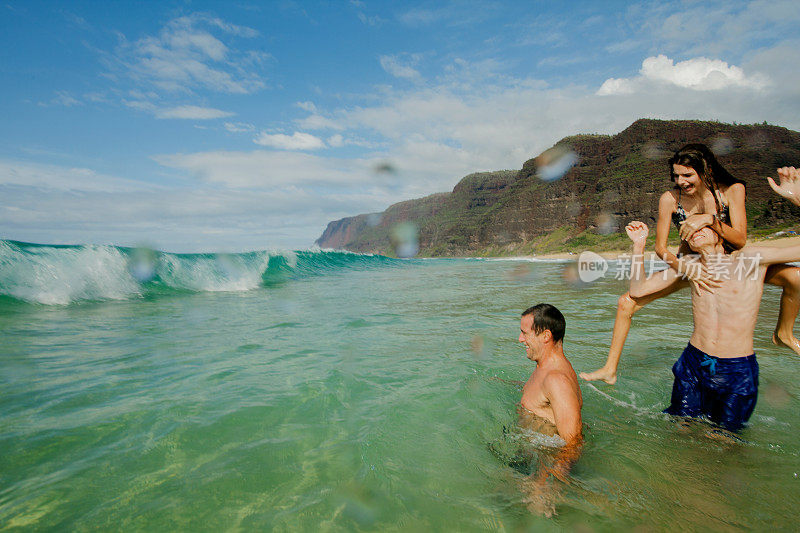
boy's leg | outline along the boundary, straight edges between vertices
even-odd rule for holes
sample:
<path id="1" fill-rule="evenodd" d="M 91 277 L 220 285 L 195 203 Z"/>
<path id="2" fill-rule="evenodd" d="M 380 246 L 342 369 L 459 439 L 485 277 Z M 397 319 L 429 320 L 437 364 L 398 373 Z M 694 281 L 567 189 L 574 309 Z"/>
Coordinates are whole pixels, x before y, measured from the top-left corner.
<path id="1" fill-rule="evenodd" d="M 751 355 L 744 364 L 737 364 L 734 371 L 726 372 L 726 379 L 719 388 L 719 400 L 712 413 L 711 420 L 731 431 L 735 431 L 741 428 L 750 418 L 756 405 L 758 393 L 758 366 L 755 355 Z"/>
<path id="2" fill-rule="evenodd" d="M 703 414 L 704 397 L 701 380 L 701 368 L 698 354 L 703 354 L 693 346 L 688 345 L 672 369 L 674 376 L 674 380 L 670 406 L 663 412 L 677 416 L 696 417 Z"/>

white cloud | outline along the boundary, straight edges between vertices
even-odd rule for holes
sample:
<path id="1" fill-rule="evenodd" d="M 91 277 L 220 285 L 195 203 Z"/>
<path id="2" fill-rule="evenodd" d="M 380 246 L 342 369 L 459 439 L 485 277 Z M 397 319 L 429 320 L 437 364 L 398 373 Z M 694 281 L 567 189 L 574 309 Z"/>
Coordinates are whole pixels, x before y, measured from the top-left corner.
<path id="1" fill-rule="evenodd" d="M 742 68 L 721 60 L 702 57 L 694 58 L 676 63 L 671 59 L 663 55 L 648 57 L 643 61 L 639 76 L 634 78 L 611 78 L 605 81 L 597 92 L 598 95 L 627 94 L 649 89 L 653 84 L 666 84 L 698 91 L 717 91 L 730 88 L 761 90 L 769 85 L 768 78 L 757 73 L 747 76 Z"/>
<path id="2" fill-rule="evenodd" d="M 221 184 L 234 188 L 272 189 L 276 187 L 303 184 L 364 184 L 370 181 L 369 169 L 371 162 L 366 160 L 327 158 L 309 154 L 293 152 L 256 150 L 251 152 L 229 151 L 220 151 L 161 155 L 154 158 L 158 163 L 168 167 L 185 170 L 202 181 Z"/>
<path id="3" fill-rule="evenodd" d="M 391 75 L 398 78 L 413 80 L 418 80 L 421 78 L 420 73 L 409 64 L 402 64 L 400 59 L 396 56 L 381 55 L 379 59 L 382 68 Z M 417 60 L 413 55 L 410 59 L 411 64 L 415 64 Z"/>
<path id="4" fill-rule="evenodd" d="M 292 248 L 296 249 L 309 246 L 321 234 L 329 220 L 342 217 L 365 206 L 376 208 L 387 203 L 388 197 L 369 193 L 333 194 L 322 196 L 310 190 L 288 189 L 265 191 L 228 191 L 188 189 L 152 190 L 131 194 L 92 192 L 76 194 L 22 187 L 0 185 L 0 195 L 13 203 L 13 207 L 0 206 L 0 232 L 4 237 L 31 242 L 60 243 L 108 243 L 122 245 L 146 245 L 177 252 L 218 251 L 239 251 L 249 249 Z"/>
<path id="5" fill-rule="evenodd" d="M 122 102 L 126 106 L 136 110 L 149 112 L 155 114 L 158 112 L 157 106 L 151 102 L 146 100 L 131 100 L 123 99 Z"/>
<path id="6" fill-rule="evenodd" d="M 217 18 L 196 14 L 175 19 L 165 25 L 157 36 L 148 36 L 131 43 L 124 39 L 116 53 L 116 66 L 121 67 L 134 79 L 148 86 L 154 85 L 167 92 L 182 92 L 203 89 L 226 93 L 245 94 L 257 91 L 266 87 L 258 67 L 268 56 L 261 52 L 228 47 L 221 39 L 211 33 L 215 29 L 225 34 L 231 34 L 246 38 L 259 35 L 255 30 L 229 24 Z"/>
<path id="7" fill-rule="evenodd" d="M 331 129 L 336 130 L 340 130 L 344 128 L 344 126 L 333 119 L 332 119 L 316 113 L 295 121 L 298 126 L 303 129 L 316 130 Z"/>
<path id="8" fill-rule="evenodd" d="M 636 83 L 630 79 L 625 79 L 609 78 L 600 87 L 597 92 L 598 95 L 606 95 L 619 94 L 617 95 L 633 94 L 636 89 Z"/>
<path id="9" fill-rule="evenodd" d="M 58 91 L 57 96 L 53 99 L 52 103 L 65 106 L 70 107 L 83 104 L 80 101 L 68 93 L 63 91 Z"/>
<path id="10" fill-rule="evenodd" d="M 198 107 L 198 106 L 185 105 L 185 106 L 157 110 L 155 116 L 160 119 L 186 119 L 203 120 L 216 119 L 228 117 L 235 115 L 234 113 L 211 108 Z"/>
<path id="11" fill-rule="evenodd" d="M 700 3 L 670 2 L 637 3 L 630 6 L 624 16 L 630 27 L 636 28 L 635 37 L 640 49 L 655 46 L 659 51 L 690 56 L 708 55 L 740 58 L 748 52 L 763 47 L 765 37 L 796 35 L 797 24 L 800 19 L 800 4 L 794 0 L 756 0 L 744 2 L 704 2 Z"/>
<path id="12" fill-rule="evenodd" d="M 324 194 L 304 183 L 287 178 L 301 161 L 298 154 L 265 152 L 266 158 L 255 157 L 240 165 L 242 171 L 264 172 L 258 165 L 279 164 L 276 175 L 283 174 L 267 187 L 238 190 L 196 184 L 191 187 L 163 187 L 100 174 L 90 169 L 39 165 L 10 160 L 0 160 L 0 233 L 3 237 L 32 242 L 57 243 L 110 243 L 124 245 L 146 244 L 173 251 L 238 251 L 246 249 L 299 248 L 309 246 L 323 231 L 327 222 L 366 208 L 373 211 L 389 204 L 393 199 L 385 190 L 360 184 L 347 183 L 357 171 L 357 167 L 370 164 L 345 162 L 342 169 L 335 169 L 343 183 L 339 185 L 329 183 Z M 322 177 L 330 162 L 320 159 L 313 167 Z M 202 154 L 206 164 L 214 167 L 215 154 Z M 229 154 L 217 163 L 227 163 L 226 158 L 235 158 L 237 154 Z M 223 175 L 227 170 L 224 165 L 216 169 Z M 247 160 L 251 154 L 240 154 Z"/>
<path id="13" fill-rule="evenodd" d="M 299 108 L 309 112 L 312 113 L 316 112 L 317 109 L 315 104 L 313 102 L 309 101 L 305 101 L 303 102 L 297 102 L 296 105 Z"/>
<path id="14" fill-rule="evenodd" d="M 380 16 L 376 15 L 369 16 L 362 12 L 359 12 L 357 15 L 360 21 L 366 25 L 374 27 L 380 26 L 384 21 Z"/>
<path id="15" fill-rule="evenodd" d="M 296 132 L 291 136 L 283 134 L 269 134 L 265 132 L 261 132 L 254 140 L 255 143 L 261 145 L 283 150 L 311 150 L 320 149 L 325 147 L 325 142 L 313 135 L 302 132 Z"/>
<path id="16" fill-rule="evenodd" d="M 750 58 L 746 65 L 747 69 L 757 72 L 769 77 L 772 82 L 772 86 L 780 97 L 795 101 L 800 101 L 800 60 L 797 52 L 800 48 L 800 38 L 788 40 L 773 48 L 760 50 Z"/>
<path id="17" fill-rule="evenodd" d="M 255 126 L 251 124 L 242 122 L 225 122 L 224 126 L 226 130 L 232 133 L 251 132 L 255 130 Z"/>
<path id="18" fill-rule="evenodd" d="M 137 181 L 125 179 L 99 173 L 87 168 L 77 167 L 67 167 L 27 162 L 8 159 L 0 159 L 0 185 L 17 185 L 59 191 L 129 192 L 136 191 L 150 186 Z"/>
<path id="19" fill-rule="evenodd" d="M 664 55 L 646 58 L 642 64 L 641 74 L 645 78 L 656 81 L 664 81 L 672 83 L 678 86 L 699 90 L 716 90 L 731 87 L 738 87 L 760 89 L 767 85 L 767 81 L 758 76 L 747 78 L 741 68 L 722 61 L 701 57 L 675 63 Z"/>
<path id="20" fill-rule="evenodd" d="M 56 91 L 56 96 L 49 101 L 45 102 L 40 102 L 37 104 L 41 107 L 57 106 L 72 107 L 82 105 L 85 103 L 66 91 Z"/>

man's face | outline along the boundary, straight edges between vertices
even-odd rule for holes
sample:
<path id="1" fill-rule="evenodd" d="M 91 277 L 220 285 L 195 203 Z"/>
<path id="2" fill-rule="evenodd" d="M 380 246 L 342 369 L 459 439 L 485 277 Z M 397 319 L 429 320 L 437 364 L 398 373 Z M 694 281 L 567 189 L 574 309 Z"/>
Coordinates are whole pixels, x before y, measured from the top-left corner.
<path id="1" fill-rule="evenodd" d="M 711 228 L 706 226 L 698 230 L 691 235 L 687 241 L 688 244 L 691 250 L 698 252 L 709 246 L 713 247 L 718 243 L 720 239 L 717 233 Z"/>
<path id="2" fill-rule="evenodd" d="M 537 360 L 543 343 L 541 338 L 545 333 L 543 330 L 538 336 L 533 330 L 533 325 L 534 321 L 532 315 L 524 315 L 521 319 L 519 342 L 525 345 L 527 357 L 533 361 Z"/>

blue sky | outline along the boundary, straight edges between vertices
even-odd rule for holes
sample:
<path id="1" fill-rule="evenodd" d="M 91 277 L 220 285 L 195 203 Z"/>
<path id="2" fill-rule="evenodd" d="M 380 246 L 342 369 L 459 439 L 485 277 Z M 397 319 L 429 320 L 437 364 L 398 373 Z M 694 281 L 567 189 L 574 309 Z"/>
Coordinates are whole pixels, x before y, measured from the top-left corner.
<path id="1" fill-rule="evenodd" d="M 800 3 L 795 1 L 713 2 L 380 2 L 343 0 L 338 2 L 1 2 L 0 15 L 0 238 L 47 243 L 143 244 L 173 251 L 228 251 L 309 247 L 332 219 L 381 210 L 396 202 L 452 189 L 462 176 L 477 171 L 515 169 L 564 136 L 579 133 L 616 133 L 640 117 L 708 119 L 744 123 L 767 122 L 800 131 Z"/>

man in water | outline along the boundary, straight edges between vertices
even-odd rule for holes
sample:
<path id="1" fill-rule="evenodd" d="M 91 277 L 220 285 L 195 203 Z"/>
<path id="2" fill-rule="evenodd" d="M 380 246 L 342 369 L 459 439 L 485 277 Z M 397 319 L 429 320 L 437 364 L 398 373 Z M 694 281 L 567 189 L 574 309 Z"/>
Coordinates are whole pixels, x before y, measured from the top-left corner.
<path id="1" fill-rule="evenodd" d="M 565 320 L 561 312 L 550 304 L 539 304 L 524 311 L 521 316 L 519 343 L 525 345 L 527 357 L 536 364 L 536 369 L 524 385 L 520 403 L 522 416 L 532 415 L 548 422 L 554 426 L 558 435 L 569 444 L 581 439 L 581 415 L 582 397 L 575 372 L 563 352 L 563 340 L 565 329 Z"/>
<path id="2" fill-rule="evenodd" d="M 800 245 L 781 248 L 777 247 L 748 245 L 730 254 L 725 253 L 721 237 L 708 226 L 693 233 L 687 241 L 690 249 L 699 255 L 699 263 L 715 274 L 719 285 L 710 291 L 694 289 L 692 293 L 693 332 L 688 345 L 673 367 L 675 377 L 670 406 L 664 411 L 670 414 L 691 417 L 704 416 L 729 430 L 738 430 L 750 417 L 756 404 L 758 384 L 758 366 L 753 347 L 753 336 L 767 267 L 772 264 L 800 261 Z M 633 258 L 629 293 L 634 297 L 642 297 L 661 290 L 676 280 L 679 275 L 671 269 L 655 273 L 645 280 L 643 258 L 648 228 L 643 222 L 632 222 L 625 228 L 633 243 Z M 781 184 L 777 185 L 770 177 L 770 185 L 778 193 L 800 207 L 800 173 L 793 168 L 779 173 Z M 682 284 L 687 287 L 690 282 L 683 280 Z"/>
<path id="3" fill-rule="evenodd" d="M 531 477 L 524 485 L 530 510 L 550 516 L 554 513 L 553 501 L 556 490 L 547 488 L 548 477 L 552 475 L 564 481 L 572 465 L 579 458 L 582 442 L 582 423 L 581 418 L 582 396 L 575 371 L 563 352 L 563 340 L 565 329 L 565 319 L 558 309 L 548 304 L 539 304 L 524 311 L 521 316 L 519 341 L 525 346 L 527 357 L 536 364 L 536 368 L 523 387 L 519 411 L 521 426 L 540 432 L 548 425 L 565 441 L 565 445 L 560 449 L 551 466 L 541 465 L 538 474 Z"/>

